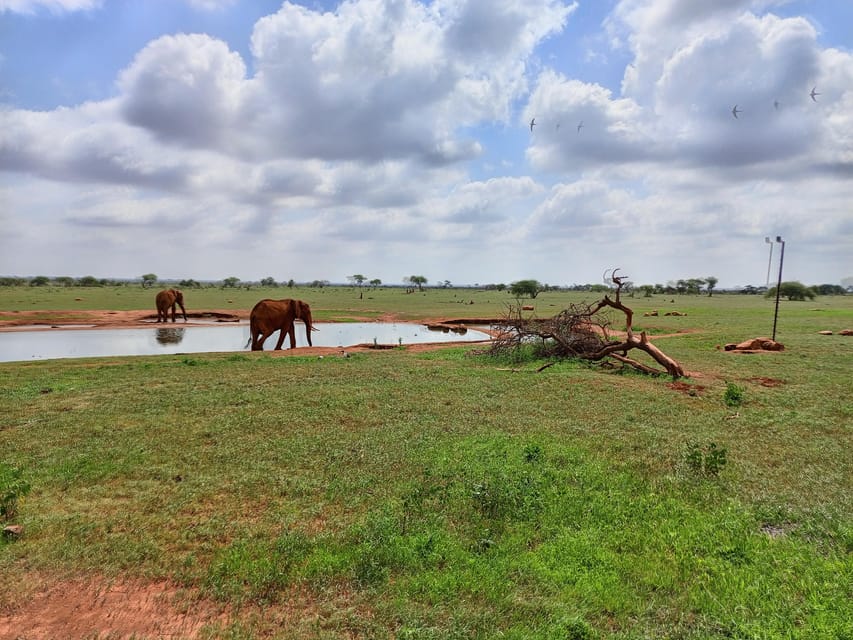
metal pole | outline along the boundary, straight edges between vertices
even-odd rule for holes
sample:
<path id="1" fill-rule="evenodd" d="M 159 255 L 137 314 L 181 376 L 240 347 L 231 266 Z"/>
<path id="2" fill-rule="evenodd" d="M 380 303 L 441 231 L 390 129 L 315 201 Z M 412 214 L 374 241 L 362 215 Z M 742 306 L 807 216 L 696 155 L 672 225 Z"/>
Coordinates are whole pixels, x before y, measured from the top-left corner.
<path id="1" fill-rule="evenodd" d="M 782 272 L 784 256 L 785 243 L 781 236 L 777 236 L 775 241 L 781 243 L 780 261 L 777 286 L 775 307 L 772 339 L 775 343 L 780 295 L 782 276 Z"/>
<path id="2" fill-rule="evenodd" d="M 766 280 L 766 287 L 770 288 L 769 287 L 771 266 L 772 266 L 773 243 L 769 237 L 765 237 L 765 242 L 769 244 L 770 248 L 768 264 Z"/>

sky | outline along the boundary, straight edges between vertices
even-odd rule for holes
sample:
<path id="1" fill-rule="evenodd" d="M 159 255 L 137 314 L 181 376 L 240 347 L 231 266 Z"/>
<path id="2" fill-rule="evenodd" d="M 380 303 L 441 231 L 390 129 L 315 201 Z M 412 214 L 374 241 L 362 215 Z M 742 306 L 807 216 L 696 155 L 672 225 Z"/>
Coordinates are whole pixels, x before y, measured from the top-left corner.
<path id="1" fill-rule="evenodd" d="M 355 274 L 395 285 L 416 274 L 432 284 L 481 285 L 533 279 L 552 285 L 599 283 L 615 267 L 637 285 L 716 276 L 720 288 L 775 282 L 784 239 L 784 280 L 833 285 L 853 275 L 853 2 L 830 0 L 312 0 L 283 2 L 219 0 L 0 0 L 0 275 L 134 278 L 154 272 L 160 279 L 342 281 Z"/>

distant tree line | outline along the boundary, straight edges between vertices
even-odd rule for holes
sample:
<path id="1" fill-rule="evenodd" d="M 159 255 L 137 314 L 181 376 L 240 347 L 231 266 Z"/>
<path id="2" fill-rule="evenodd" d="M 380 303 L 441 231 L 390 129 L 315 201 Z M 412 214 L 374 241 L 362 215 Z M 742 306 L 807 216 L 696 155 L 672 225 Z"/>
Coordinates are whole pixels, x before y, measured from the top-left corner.
<path id="1" fill-rule="evenodd" d="M 321 289 L 332 285 L 329 280 L 315 280 L 299 284 L 293 279 L 278 282 L 274 277 L 265 277 L 258 281 L 244 281 L 236 277 L 228 277 L 221 280 L 200 282 L 194 279 L 170 280 L 160 280 L 156 274 L 147 273 L 134 280 L 97 278 L 93 276 L 74 277 L 64 276 L 51 277 L 42 275 L 32 277 L 0 276 L 0 287 L 18 287 L 22 286 L 41 287 L 47 286 L 62 287 L 107 287 L 141 285 L 144 289 L 159 286 L 177 286 L 183 289 L 216 288 L 265 288 L 286 287 L 292 289 L 300 286 Z M 631 296 L 640 293 L 647 298 L 656 295 L 714 295 L 718 279 L 712 275 L 704 278 L 689 278 L 670 281 L 665 284 L 645 284 L 637 286 L 627 280 L 623 285 L 622 293 Z M 575 291 L 597 293 L 605 293 L 611 288 L 605 284 L 575 284 L 568 286 L 554 286 L 531 279 L 523 279 L 507 284 L 499 283 L 474 286 L 487 291 L 506 291 L 517 298 L 527 297 L 534 299 L 542 292 L 555 291 Z M 824 284 L 808 286 L 795 281 L 782 283 L 780 296 L 793 300 L 810 299 L 817 296 L 853 294 L 853 285 Z M 739 289 L 727 292 L 747 295 L 763 295 L 775 297 L 776 287 L 747 285 Z M 416 291 L 423 292 L 428 280 L 422 274 L 403 277 L 403 285 L 409 293 Z M 350 285 L 361 287 L 368 283 L 373 289 L 384 285 L 379 278 L 369 279 L 360 273 L 346 277 Z M 439 288 L 452 288 L 450 280 L 442 280 L 435 285 Z"/>

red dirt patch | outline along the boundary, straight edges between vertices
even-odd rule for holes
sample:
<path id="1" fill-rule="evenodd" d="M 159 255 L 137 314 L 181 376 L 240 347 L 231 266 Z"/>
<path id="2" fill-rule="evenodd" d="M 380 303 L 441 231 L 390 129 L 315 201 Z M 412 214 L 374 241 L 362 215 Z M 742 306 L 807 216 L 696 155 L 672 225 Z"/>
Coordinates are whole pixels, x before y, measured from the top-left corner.
<path id="1" fill-rule="evenodd" d="M 667 387 L 673 390 L 681 392 L 691 396 L 695 396 L 704 391 L 707 387 L 700 385 L 694 385 L 678 381 L 674 381 L 667 384 Z"/>
<path id="2" fill-rule="evenodd" d="M 91 580 L 76 580 L 56 583 L 10 611 L 0 611 L 0 640 L 52 640 L 56 639 L 73 640 L 105 636 L 115 640 L 122 640 L 141 637 L 195 639 L 205 625 L 228 623 L 228 617 L 221 607 L 209 602 L 199 602 L 171 583 L 117 580 L 113 582 L 98 582 Z"/>
<path id="3" fill-rule="evenodd" d="M 29 330 L 42 329 L 50 329 L 55 326 L 70 325 L 92 325 L 84 328 L 96 329 L 111 328 L 132 328 L 156 326 L 156 314 L 149 311 L 77 310 L 58 310 L 54 311 L 16 312 L 0 311 L 0 330 L 14 330 L 18 327 L 25 327 Z M 241 319 L 248 319 L 248 311 L 238 310 L 206 310 L 186 314 L 191 318 L 208 321 L 212 324 L 224 322 L 235 322 Z M 173 326 L 184 326 L 183 320 L 178 320 Z M 174 324 L 170 322 L 159 326 L 171 326 Z"/>
<path id="4" fill-rule="evenodd" d="M 780 386 L 784 384 L 783 380 L 765 377 L 754 377 L 748 379 L 748 381 L 759 384 L 762 386 L 771 388 Z"/>

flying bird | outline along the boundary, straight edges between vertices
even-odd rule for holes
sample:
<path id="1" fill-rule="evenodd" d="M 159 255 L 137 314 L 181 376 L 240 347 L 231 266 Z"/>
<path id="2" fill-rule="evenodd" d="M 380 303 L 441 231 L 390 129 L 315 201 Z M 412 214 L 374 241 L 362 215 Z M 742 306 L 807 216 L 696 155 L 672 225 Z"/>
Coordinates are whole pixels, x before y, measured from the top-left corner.
<path id="1" fill-rule="evenodd" d="M 813 88 L 810 93 L 810 97 L 811 97 L 813 101 L 817 102 L 815 97 L 822 94 L 816 92 L 816 87 L 813 87 Z"/>
<path id="2" fill-rule="evenodd" d="M 738 113 L 742 112 L 742 110 L 739 110 L 737 104 L 732 108 L 732 114 L 737 120 L 738 116 Z"/>
<path id="3" fill-rule="evenodd" d="M 582 129 L 584 125 L 583 121 L 579 121 L 581 122 L 577 125 L 577 132 L 579 133 L 581 129 Z"/>
<path id="4" fill-rule="evenodd" d="M 532 132 L 535 125 L 535 118 L 532 118 L 529 125 L 530 127 L 530 131 Z"/>

